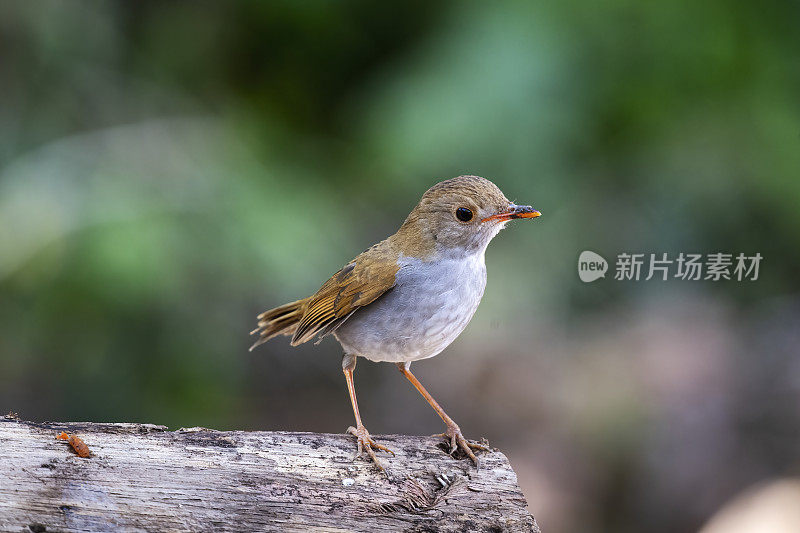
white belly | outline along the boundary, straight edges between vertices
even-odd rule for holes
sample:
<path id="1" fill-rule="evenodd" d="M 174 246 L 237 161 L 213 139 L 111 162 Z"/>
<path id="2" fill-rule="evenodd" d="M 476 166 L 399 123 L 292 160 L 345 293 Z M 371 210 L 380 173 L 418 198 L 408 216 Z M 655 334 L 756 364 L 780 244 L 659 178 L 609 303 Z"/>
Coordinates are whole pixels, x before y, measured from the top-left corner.
<path id="1" fill-rule="evenodd" d="M 469 322 L 480 303 L 486 283 L 486 273 L 483 252 L 463 259 L 441 260 L 434 262 L 423 262 L 417 259 L 403 258 L 399 261 L 401 267 L 397 274 L 395 287 L 370 304 L 357 311 L 333 333 L 347 353 L 362 356 L 373 361 L 406 362 L 427 358 L 438 354 L 460 334 Z"/>

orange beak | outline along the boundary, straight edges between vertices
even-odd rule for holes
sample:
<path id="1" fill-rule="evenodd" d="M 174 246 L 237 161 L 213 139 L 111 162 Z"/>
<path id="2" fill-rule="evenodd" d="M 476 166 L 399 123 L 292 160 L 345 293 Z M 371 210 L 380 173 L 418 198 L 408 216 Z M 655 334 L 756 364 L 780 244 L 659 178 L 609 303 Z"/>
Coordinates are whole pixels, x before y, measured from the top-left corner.
<path id="1" fill-rule="evenodd" d="M 481 223 L 494 220 L 495 221 L 506 221 L 521 218 L 536 218 L 541 216 L 541 213 L 530 206 L 520 206 L 512 204 L 507 211 L 490 216 L 481 220 Z"/>

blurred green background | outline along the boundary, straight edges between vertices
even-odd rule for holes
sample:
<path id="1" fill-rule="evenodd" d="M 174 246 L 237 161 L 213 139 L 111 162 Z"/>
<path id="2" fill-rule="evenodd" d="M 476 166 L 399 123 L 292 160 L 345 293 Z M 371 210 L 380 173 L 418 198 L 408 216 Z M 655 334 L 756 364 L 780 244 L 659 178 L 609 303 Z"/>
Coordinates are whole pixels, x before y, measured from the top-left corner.
<path id="1" fill-rule="evenodd" d="M 489 282 L 483 304 L 465 333 L 440 356 L 413 368 L 470 438 L 484 436 L 510 456 L 533 513 L 546 532 L 692 531 L 701 526 L 724 502 L 756 481 L 800 474 L 800 38 L 800 3 L 783 1 L 617 2 L 462 3 L 286 2 L 4 2 L 0 10 L 0 408 L 34 420 L 142 421 L 172 426 L 343 432 L 352 418 L 335 340 L 291 349 L 282 337 L 248 354 L 256 313 L 314 292 L 327 277 L 369 245 L 393 233 L 425 190 L 439 180 L 469 172 L 494 180 L 512 200 L 532 204 L 545 215 L 534 223 L 515 223 L 487 251 Z M 613 261 L 618 253 L 739 252 L 764 256 L 758 281 L 578 281 L 577 256 L 588 248 Z M 441 422 L 393 366 L 361 362 L 355 377 L 365 424 L 372 433 L 439 433 Z"/>

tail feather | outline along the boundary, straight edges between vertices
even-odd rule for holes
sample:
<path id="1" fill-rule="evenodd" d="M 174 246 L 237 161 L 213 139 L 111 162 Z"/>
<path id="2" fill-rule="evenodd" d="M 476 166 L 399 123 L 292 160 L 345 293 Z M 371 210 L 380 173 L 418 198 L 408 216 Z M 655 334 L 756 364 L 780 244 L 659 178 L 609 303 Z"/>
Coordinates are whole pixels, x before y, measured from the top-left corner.
<path id="1" fill-rule="evenodd" d="M 258 334 L 259 338 L 250 348 L 251 351 L 268 340 L 278 335 L 293 335 L 295 332 L 302 317 L 305 312 L 309 298 L 298 300 L 264 312 L 258 315 L 258 327 L 251 332 L 251 335 Z"/>

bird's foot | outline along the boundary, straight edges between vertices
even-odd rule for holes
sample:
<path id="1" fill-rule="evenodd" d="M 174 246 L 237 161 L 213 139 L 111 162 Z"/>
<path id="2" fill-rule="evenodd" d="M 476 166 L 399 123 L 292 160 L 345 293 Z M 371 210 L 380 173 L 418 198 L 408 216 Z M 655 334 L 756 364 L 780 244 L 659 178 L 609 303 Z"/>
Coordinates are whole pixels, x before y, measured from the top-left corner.
<path id="1" fill-rule="evenodd" d="M 438 434 L 433 436 L 442 437 L 449 441 L 450 448 L 449 453 L 451 456 L 459 449 L 465 453 L 473 462 L 478 469 L 480 466 L 479 461 L 473 450 L 480 451 L 488 451 L 489 447 L 477 443 L 471 442 L 465 439 L 458 425 L 454 424 L 448 424 L 445 433 Z"/>
<path id="2" fill-rule="evenodd" d="M 366 428 L 362 425 L 355 427 L 350 426 L 346 432 L 357 437 L 357 452 L 353 459 L 360 458 L 365 451 L 378 468 L 388 477 L 389 476 L 386 470 L 375 454 L 375 450 L 384 451 L 395 455 L 393 451 L 386 447 L 373 441 Z"/>

